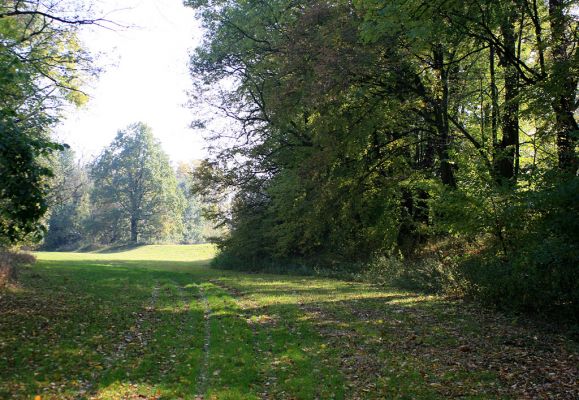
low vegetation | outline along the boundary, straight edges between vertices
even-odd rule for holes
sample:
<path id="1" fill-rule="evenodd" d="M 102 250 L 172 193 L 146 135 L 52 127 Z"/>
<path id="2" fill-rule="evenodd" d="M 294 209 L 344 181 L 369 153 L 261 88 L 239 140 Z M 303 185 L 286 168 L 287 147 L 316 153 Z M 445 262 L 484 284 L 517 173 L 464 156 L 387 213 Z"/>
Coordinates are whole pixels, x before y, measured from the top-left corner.
<path id="1" fill-rule="evenodd" d="M 184 246 L 145 246 L 114 252 L 78 253 L 37 253 L 38 263 L 21 269 L 18 285 L 0 291 L 0 398 L 28 399 L 38 395 L 43 399 L 149 399 L 172 398 L 195 399 L 291 399 L 474 398 L 576 398 L 579 394 L 577 382 L 579 350 L 576 344 L 566 338 L 457 301 L 371 285 L 340 280 L 220 271 L 207 268 L 215 247 L 208 245 Z"/>

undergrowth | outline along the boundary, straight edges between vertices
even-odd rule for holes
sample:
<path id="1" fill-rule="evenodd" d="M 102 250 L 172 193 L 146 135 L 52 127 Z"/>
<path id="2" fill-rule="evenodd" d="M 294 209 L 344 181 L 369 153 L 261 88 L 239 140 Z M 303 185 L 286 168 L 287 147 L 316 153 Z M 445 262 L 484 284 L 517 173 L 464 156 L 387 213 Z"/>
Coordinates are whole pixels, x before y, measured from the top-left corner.
<path id="1" fill-rule="evenodd" d="M 23 265 L 35 263 L 36 259 L 32 254 L 27 253 L 4 250 L 0 250 L 0 287 L 4 286 L 11 282 L 15 280 L 17 274 L 17 270 L 18 266 Z"/>
<path id="2" fill-rule="evenodd" d="M 388 256 L 378 255 L 366 263 L 338 263 L 332 264 L 310 260 L 277 260 L 241 261 L 225 252 L 220 252 L 212 262 L 213 267 L 220 269 L 290 275 L 327 277 L 365 282 L 386 287 L 391 286 L 424 293 L 441 295 L 451 298 L 461 298 L 473 300 L 496 309 L 546 318 L 554 322 L 563 322 L 567 325 L 579 326 L 579 286 L 577 276 L 577 247 L 570 243 L 547 238 L 541 243 L 531 242 L 512 251 L 507 258 L 501 254 L 501 250 L 492 237 L 483 237 L 468 241 L 455 238 L 444 238 L 430 241 L 408 258 L 398 254 Z"/>

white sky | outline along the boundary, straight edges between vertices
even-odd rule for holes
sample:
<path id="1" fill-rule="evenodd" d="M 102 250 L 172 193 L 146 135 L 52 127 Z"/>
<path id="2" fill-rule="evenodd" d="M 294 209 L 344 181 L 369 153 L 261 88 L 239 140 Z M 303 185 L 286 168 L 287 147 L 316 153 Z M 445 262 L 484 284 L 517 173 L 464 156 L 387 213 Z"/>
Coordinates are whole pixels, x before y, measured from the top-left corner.
<path id="1" fill-rule="evenodd" d="M 188 161 L 205 156 L 204 145 L 200 133 L 187 128 L 194 116 L 191 111 L 183 106 L 187 100 L 186 92 L 191 82 L 187 67 L 188 51 L 200 43 L 202 32 L 192 10 L 183 6 L 181 0 L 99 0 L 96 5 L 106 13 L 115 10 L 108 18 L 131 28 L 113 31 L 100 28 L 85 29 L 81 34 L 81 39 L 90 51 L 103 53 L 98 63 L 106 68 L 98 80 L 86 89 L 92 99 L 81 109 L 67 109 L 67 118 L 56 130 L 56 137 L 70 145 L 80 158 L 86 161 L 97 154 L 112 141 L 118 131 L 133 122 L 141 121 L 151 126 L 156 137 L 161 141 L 163 148 L 169 155 L 172 161 Z"/>

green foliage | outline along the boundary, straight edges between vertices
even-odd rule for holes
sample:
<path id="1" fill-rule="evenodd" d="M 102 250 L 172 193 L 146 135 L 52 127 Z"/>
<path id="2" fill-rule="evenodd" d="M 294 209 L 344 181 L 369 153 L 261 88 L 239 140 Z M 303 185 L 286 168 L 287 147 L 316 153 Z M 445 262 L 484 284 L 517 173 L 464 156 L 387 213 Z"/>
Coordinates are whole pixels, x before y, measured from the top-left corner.
<path id="1" fill-rule="evenodd" d="M 427 246 L 411 258 L 392 257 L 375 260 L 364 271 L 365 278 L 373 281 L 398 285 L 403 287 L 453 295 L 465 295 L 500 308 L 546 315 L 553 319 L 576 320 L 579 296 L 577 274 L 579 259 L 578 233 L 579 221 L 576 200 L 579 193 L 578 178 L 571 179 L 557 172 L 552 172 L 533 180 L 535 186 L 532 191 L 523 187 L 515 191 L 493 188 L 482 183 L 471 186 L 472 192 L 442 192 L 433 204 L 438 223 L 435 228 L 439 236 L 433 239 L 436 244 L 434 251 Z M 455 243 L 450 246 L 444 242 Z"/>
<path id="2" fill-rule="evenodd" d="M 504 231 L 502 240 L 498 238 L 494 240 L 495 245 L 482 254 L 470 258 L 464 265 L 464 274 L 472 283 L 472 294 L 487 302 L 506 308 L 543 313 L 547 315 L 573 319 L 579 314 L 579 282 L 577 278 L 577 265 L 579 265 L 579 211 L 576 200 L 579 193 L 579 181 L 577 177 L 559 182 L 560 177 L 547 175 L 536 191 L 528 192 L 521 195 L 517 202 L 512 202 L 508 214 L 499 216 Z"/>
<path id="3" fill-rule="evenodd" d="M 41 161 L 53 151 L 64 149 L 62 146 L 41 137 L 37 137 L 34 131 L 29 135 L 20 128 L 0 121 L 1 136 L 0 151 L 0 174 L 2 181 L 0 189 L 0 247 L 26 241 L 38 241 L 43 230 L 41 220 L 47 209 L 46 198 L 49 186 L 49 179 L 54 173 Z"/>
<path id="4" fill-rule="evenodd" d="M 91 176 L 94 182 L 94 188 L 91 194 L 95 212 L 93 226 L 103 242 L 116 243 L 130 241 L 135 243 L 141 240 L 146 242 L 178 239 L 182 232 L 182 212 L 184 205 L 184 198 L 182 192 L 178 190 L 175 174 L 166 155 L 162 150 L 160 144 L 154 137 L 150 128 L 142 123 L 136 123 L 118 132 L 115 139 L 94 162 L 91 167 Z"/>
<path id="5" fill-rule="evenodd" d="M 178 184 L 178 188 L 184 199 L 184 205 L 182 217 L 183 231 L 180 240 L 183 243 L 201 243 L 205 241 L 205 228 L 207 224 L 202 215 L 202 206 L 199 197 L 193 194 L 192 183 L 192 175 L 195 168 L 194 163 L 187 164 L 182 163 L 177 167 L 176 176 Z"/>
<path id="6" fill-rule="evenodd" d="M 46 197 L 48 187 L 47 183 L 52 174 L 43 161 L 46 156 L 57 150 L 62 150 L 62 146 L 48 140 L 47 131 L 54 119 L 46 112 L 37 110 L 40 99 L 44 94 L 39 92 L 34 81 L 35 75 L 26 65 L 22 65 L 14 55 L 0 47 L 0 178 L 3 182 L 0 186 L 0 245 L 7 245 L 30 239 L 38 239 L 42 231 L 40 220 L 47 208 Z M 0 18 L 0 34 L 5 36 L 7 28 L 6 22 Z"/>
<path id="7" fill-rule="evenodd" d="M 405 289 L 430 293 L 456 294 L 457 289 L 460 289 L 456 283 L 455 271 L 448 267 L 447 263 L 442 262 L 438 257 L 425 257 L 410 259 L 405 259 L 398 256 L 391 256 L 377 258 L 364 267 L 361 277 L 363 280 L 373 282 L 377 284 L 387 286 L 391 285 Z"/>

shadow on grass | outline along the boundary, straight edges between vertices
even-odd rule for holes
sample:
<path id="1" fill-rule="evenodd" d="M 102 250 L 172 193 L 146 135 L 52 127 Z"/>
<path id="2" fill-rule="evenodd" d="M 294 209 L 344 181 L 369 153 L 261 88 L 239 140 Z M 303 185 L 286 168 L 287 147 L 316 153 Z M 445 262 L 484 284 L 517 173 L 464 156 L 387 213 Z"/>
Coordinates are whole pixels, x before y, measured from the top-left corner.
<path id="1" fill-rule="evenodd" d="M 133 244 L 127 244 L 108 247 L 94 251 L 92 251 L 92 253 L 103 254 L 116 253 L 120 253 L 136 249 L 145 246 L 145 244 L 135 243 L 131 243 Z"/>
<path id="2" fill-rule="evenodd" d="M 203 343 L 203 311 L 196 306 L 196 283 L 192 274 L 134 267 L 138 262 L 97 261 L 85 262 L 42 261 L 37 267 L 24 270 L 20 290 L 2 295 L 0 334 L 0 398 L 30 398 L 38 394 L 46 398 L 84 398 L 118 382 L 130 381 L 171 387 L 174 382 L 176 392 L 184 392 L 184 384 L 195 371 L 202 353 Z M 189 269 L 192 263 L 185 263 Z"/>
<path id="3" fill-rule="evenodd" d="M 488 398 L 501 397 L 500 389 L 505 385 L 495 372 L 506 365 L 514 371 L 521 359 L 504 359 L 505 339 L 517 344 L 507 326 L 500 326 L 440 299 L 426 299 L 413 293 L 382 290 L 365 285 L 318 279 L 294 279 L 273 275 L 246 275 L 207 269 L 207 260 L 195 261 L 108 260 L 44 261 L 24 272 L 21 291 L 3 299 L 0 334 L 0 397 L 25 398 L 45 393 L 44 398 L 130 398 L 162 396 L 166 398 L 194 398 L 197 393 L 205 356 L 206 324 L 210 323 L 212 338 L 206 372 L 208 392 L 223 398 L 255 398 L 267 390 L 273 399 L 278 392 L 298 398 L 354 398 L 340 392 L 352 378 L 359 387 L 372 387 L 362 398 L 440 398 L 459 397 Z M 212 316 L 207 319 L 201 297 L 202 287 L 214 309 Z M 533 339 L 523 337 L 520 346 L 527 351 L 533 350 Z M 235 300 L 248 298 L 253 302 L 242 310 Z M 240 292 L 229 291 L 228 285 Z M 327 389 L 337 389 L 333 395 Z"/>
<path id="4" fill-rule="evenodd" d="M 256 398 L 259 390 L 265 390 L 266 377 L 262 371 L 279 359 L 292 355 L 292 362 L 282 374 L 284 381 L 297 393 L 307 393 L 297 398 L 313 398 L 319 378 L 312 373 L 320 362 L 320 354 L 301 350 L 308 343 L 315 343 L 319 349 L 322 340 L 302 320 L 300 334 L 284 329 L 270 333 L 278 339 L 265 353 L 268 343 L 254 341 L 254 331 L 232 297 L 218 287 L 207 282 L 214 272 L 203 268 L 192 268 L 189 262 L 163 263 L 168 268 L 183 268 L 187 271 L 162 270 L 143 268 L 143 261 L 44 261 L 25 274 L 21 301 L 11 302 L 10 315 L 0 332 L 0 343 L 9 342 L 5 367 L 0 369 L 0 397 L 25 398 L 40 394 L 45 398 L 131 398 L 136 395 L 193 398 L 198 390 L 204 354 L 205 324 L 210 322 L 212 335 L 205 392 L 221 398 Z M 211 319 L 206 322 L 203 305 L 199 298 L 199 286 L 202 282 L 213 308 Z M 326 381 L 340 379 L 333 367 L 326 375 Z M 284 313 L 297 316 L 294 305 L 288 305 Z M 37 305 L 51 303 L 57 307 L 53 312 Z M 150 288 L 157 281 L 158 294 L 152 296 Z M 147 308 L 153 296 L 157 300 L 154 309 Z M 182 301 L 187 299 L 192 301 L 186 308 Z M 27 339 L 21 338 L 21 332 L 27 332 Z"/>
<path id="5" fill-rule="evenodd" d="M 211 259 L 196 260 L 192 261 L 150 260 L 133 260 L 95 259 L 93 260 L 76 260 L 72 261 L 64 260 L 43 260 L 38 262 L 38 267 L 48 267 L 52 269 L 75 270 L 77 271 L 89 268 L 106 268 L 113 270 L 122 271 L 123 273 L 132 271 L 135 274 L 153 270 L 166 274 L 183 273 L 189 273 L 205 275 L 210 274 L 215 274 L 206 270 Z"/>

